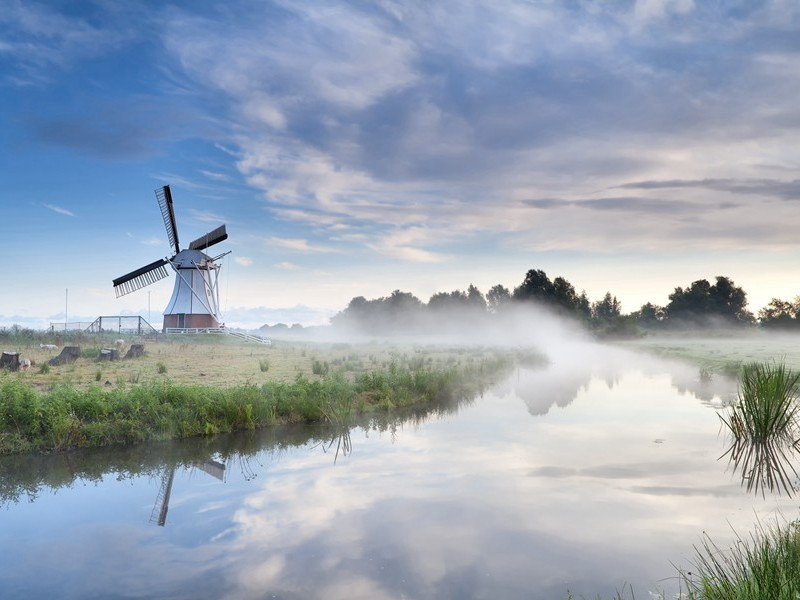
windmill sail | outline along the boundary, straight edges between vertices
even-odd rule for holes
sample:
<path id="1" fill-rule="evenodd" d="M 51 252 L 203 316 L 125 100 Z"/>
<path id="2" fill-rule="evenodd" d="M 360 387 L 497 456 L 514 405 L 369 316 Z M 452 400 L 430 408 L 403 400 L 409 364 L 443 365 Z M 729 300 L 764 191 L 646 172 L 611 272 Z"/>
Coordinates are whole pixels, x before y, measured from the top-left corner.
<path id="1" fill-rule="evenodd" d="M 152 263 L 123 276 L 113 280 L 113 285 L 117 298 L 135 291 L 169 276 L 165 266 L 170 263 L 165 259 L 160 259 Z"/>
<path id="2" fill-rule="evenodd" d="M 167 185 L 155 191 L 170 244 L 173 248 L 174 254 L 178 254 L 179 250 L 179 242 L 175 218 L 171 193 L 169 186 Z"/>
<path id="3" fill-rule="evenodd" d="M 203 250 L 228 238 L 225 225 L 221 225 L 221 226 L 211 231 L 191 242 L 188 249 L 195 250 Z"/>

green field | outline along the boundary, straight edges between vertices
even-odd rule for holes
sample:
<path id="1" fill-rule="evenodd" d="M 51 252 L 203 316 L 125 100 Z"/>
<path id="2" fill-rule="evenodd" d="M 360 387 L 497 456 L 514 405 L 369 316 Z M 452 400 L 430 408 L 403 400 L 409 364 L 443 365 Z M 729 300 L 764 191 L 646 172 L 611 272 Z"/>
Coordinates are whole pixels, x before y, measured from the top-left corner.
<path id="1" fill-rule="evenodd" d="M 671 334 L 656 334 L 630 341 L 620 342 L 620 346 L 639 352 L 643 351 L 673 359 L 685 360 L 711 372 L 733 374 L 738 374 L 742 365 L 751 362 L 782 362 L 788 367 L 794 370 L 800 370 L 800 334 L 781 334 L 758 331 L 746 332 L 706 332 L 701 335 Z"/>
<path id="2" fill-rule="evenodd" d="M 114 344 L 107 337 L 79 336 L 70 343 L 81 347 L 81 356 L 72 364 L 48 366 L 48 358 L 58 353 L 41 348 L 37 338 L 8 339 L 6 344 L 34 363 L 28 370 L 0 371 L 0 454 L 30 451 L 62 451 L 74 448 L 146 442 L 250 429 L 290 422 L 325 422 L 338 427 L 348 426 L 351 416 L 370 411 L 386 411 L 418 405 L 438 405 L 474 395 L 517 363 L 544 363 L 543 357 L 529 352 L 483 348 L 421 347 L 381 344 L 278 344 L 266 346 L 220 336 L 185 336 L 147 341 L 145 356 L 102 363 L 97 358 L 100 348 Z"/>

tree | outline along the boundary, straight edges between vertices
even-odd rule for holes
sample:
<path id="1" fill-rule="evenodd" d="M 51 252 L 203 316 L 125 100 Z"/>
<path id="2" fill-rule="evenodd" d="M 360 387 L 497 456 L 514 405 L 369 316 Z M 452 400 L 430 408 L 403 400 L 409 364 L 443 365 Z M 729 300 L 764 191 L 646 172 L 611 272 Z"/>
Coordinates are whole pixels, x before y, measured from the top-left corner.
<path id="1" fill-rule="evenodd" d="M 487 309 L 487 303 L 482 293 L 472 284 L 470 284 L 467 290 L 467 303 L 472 309 L 478 312 L 485 313 Z"/>
<path id="2" fill-rule="evenodd" d="M 705 279 L 694 281 L 686 290 L 678 286 L 673 293 L 669 295 L 669 303 L 665 309 L 667 317 L 670 321 L 681 321 L 698 324 L 708 324 L 711 319 L 718 319 L 731 324 L 743 324 L 752 323 L 754 319 L 753 314 L 746 310 L 747 301 L 746 294 L 742 288 L 735 286 L 734 282 L 725 276 L 716 276 L 716 282 L 713 286 Z"/>
<path id="3" fill-rule="evenodd" d="M 510 291 L 505 287 L 500 284 L 494 286 L 487 292 L 486 297 L 489 311 L 493 313 L 498 313 L 512 300 Z"/>
<path id="4" fill-rule="evenodd" d="M 563 277 L 557 277 L 553 280 L 552 293 L 552 303 L 567 313 L 573 313 L 577 312 L 578 304 L 578 297 L 573 285 Z"/>
<path id="5" fill-rule="evenodd" d="M 640 310 L 635 312 L 632 315 L 639 324 L 645 327 L 651 327 L 656 326 L 664 321 L 665 317 L 665 309 L 649 302 L 641 306 Z"/>
<path id="6" fill-rule="evenodd" d="M 612 297 L 611 293 L 607 292 L 602 300 L 594 303 L 592 307 L 593 318 L 597 325 L 611 324 L 617 320 L 621 314 L 621 305 L 615 296 Z"/>
<path id="7" fill-rule="evenodd" d="M 585 323 L 591 322 L 592 316 L 592 311 L 591 304 L 584 289 L 577 300 L 576 311 L 580 319 Z"/>
<path id="8" fill-rule="evenodd" d="M 790 302 L 775 298 L 771 299 L 768 305 L 760 310 L 758 317 L 762 326 L 773 328 L 794 328 L 800 326 L 800 296 L 796 296 L 794 300 Z"/>
<path id="9" fill-rule="evenodd" d="M 553 284 L 547 276 L 544 271 L 531 269 L 527 273 L 521 285 L 516 288 L 513 293 L 514 300 L 519 301 L 527 301 L 534 300 L 546 303 L 551 299 L 554 290 Z"/>

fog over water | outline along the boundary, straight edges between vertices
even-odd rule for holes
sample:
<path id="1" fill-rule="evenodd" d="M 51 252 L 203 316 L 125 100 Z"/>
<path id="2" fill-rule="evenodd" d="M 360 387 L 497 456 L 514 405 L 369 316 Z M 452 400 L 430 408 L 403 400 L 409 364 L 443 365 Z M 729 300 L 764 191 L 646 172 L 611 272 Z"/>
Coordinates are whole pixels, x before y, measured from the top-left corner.
<path id="1" fill-rule="evenodd" d="M 347 432 L 317 427 L 282 427 L 236 435 L 138 447 L 80 452 L 48 457 L 21 456 L 0 458 L 3 506 L 0 512 L 0 550 L 5 558 L 0 577 L 0 596 L 39 598 L 434 598 L 564 598 L 568 594 L 609 597 L 627 581 L 641 598 L 653 590 L 677 590 L 675 564 L 691 568 L 693 550 L 704 530 L 723 546 L 734 537 L 732 530 L 748 533 L 756 521 L 796 513 L 796 500 L 780 493 L 749 494 L 736 470 L 722 459 L 727 444 L 715 409 L 732 400 L 736 382 L 721 376 L 701 380 L 698 367 L 654 357 L 640 351 L 597 343 L 566 322 L 538 319 L 512 321 L 514 327 L 500 334 L 470 323 L 443 338 L 450 343 L 536 348 L 547 356 L 547 364 L 520 367 L 479 396 L 449 405 L 363 418 Z M 173 479 L 166 513 L 160 492 L 170 473 Z M 345 434 L 348 451 L 335 453 Z M 161 511 L 164 525 L 153 522 Z"/>

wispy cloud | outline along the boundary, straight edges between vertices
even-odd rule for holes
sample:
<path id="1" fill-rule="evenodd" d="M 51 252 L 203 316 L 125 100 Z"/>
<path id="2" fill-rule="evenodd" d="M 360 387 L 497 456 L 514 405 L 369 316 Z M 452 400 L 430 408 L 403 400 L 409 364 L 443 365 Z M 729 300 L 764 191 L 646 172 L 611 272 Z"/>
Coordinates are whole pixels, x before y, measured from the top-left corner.
<path id="1" fill-rule="evenodd" d="M 323 245 L 310 243 L 309 240 L 300 238 L 285 238 L 271 237 L 266 243 L 270 245 L 301 253 L 331 253 L 340 252 L 340 250 L 332 247 Z"/>
<path id="2" fill-rule="evenodd" d="M 230 223 L 231 221 L 225 217 L 209 211 L 204 211 L 190 208 L 187 212 L 193 220 L 208 223 L 214 223 L 218 224 L 225 223 Z"/>
<path id="3" fill-rule="evenodd" d="M 247 267 L 247 266 L 251 266 L 254 262 L 252 258 L 244 256 L 236 256 L 234 259 L 237 264 Z"/>
<path id="4" fill-rule="evenodd" d="M 75 214 L 71 211 L 67 209 L 57 205 L 49 204 L 43 204 L 43 206 L 50 210 L 59 214 L 71 217 L 75 217 Z"/>
<path id="5" fill-rule="evenodd" d="M 200 173 L 204 175 L 208 178 L 217 181 L 222 181 L 226 182 L 231 180 L 230 176 L 224 173 L 216 172 L 205 170 L 200 170 Z"/>
<path id="6" fill-rule="evenodd" d="M 297 270 L 301 267 L 293 263 L 286 261 L 284 261 L 274 264 L 273 267 L 282 270 L 286 270 L 290 271 Z"/>

